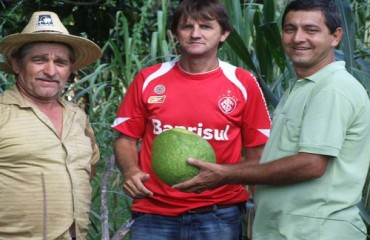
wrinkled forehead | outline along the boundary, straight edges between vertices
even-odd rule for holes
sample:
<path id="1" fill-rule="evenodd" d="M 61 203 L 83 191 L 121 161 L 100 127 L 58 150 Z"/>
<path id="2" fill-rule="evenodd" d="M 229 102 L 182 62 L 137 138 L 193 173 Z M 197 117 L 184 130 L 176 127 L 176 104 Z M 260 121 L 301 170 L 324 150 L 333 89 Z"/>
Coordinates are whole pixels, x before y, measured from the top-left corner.
<path id="1" fill-rule="evenodd" d="M 16 59 L 23 59 L 24 57 L 32 52 L 38 52 L 38 53 L 47 51 L 51 51 L 51 50 L 60 52 L 65 53 L 68 55 L 69 59 L 73 62 L 75 61 L 75 56 L 73 48 L 69 45 L 64 43 L 58 42 L 51 42 L 47 41 L 49 42 L 34 42 L 28 43 L 24 45 L 20 48 L 14 52 L 12 53 L 12 57 Z"/>

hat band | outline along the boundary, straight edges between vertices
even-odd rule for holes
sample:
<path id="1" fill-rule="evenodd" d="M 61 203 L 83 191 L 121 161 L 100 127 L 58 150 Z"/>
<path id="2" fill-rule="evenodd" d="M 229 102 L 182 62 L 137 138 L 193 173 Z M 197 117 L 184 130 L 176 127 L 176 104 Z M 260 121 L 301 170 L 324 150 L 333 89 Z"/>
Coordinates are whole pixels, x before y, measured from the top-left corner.
<path id="1" fill-rule="evenodd" d="M 47 32 L 51 32 L 64 34 L 66 34 L 60 31 L 50 30 L 41 30 L 39 31 L 34 31 L 33 33 Z"/>

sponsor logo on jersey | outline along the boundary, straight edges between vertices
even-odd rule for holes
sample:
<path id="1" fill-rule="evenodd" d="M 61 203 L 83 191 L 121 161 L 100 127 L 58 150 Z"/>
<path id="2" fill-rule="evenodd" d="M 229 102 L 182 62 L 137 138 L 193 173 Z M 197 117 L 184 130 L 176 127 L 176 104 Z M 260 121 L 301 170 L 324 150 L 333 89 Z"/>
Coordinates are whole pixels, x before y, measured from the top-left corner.
<path id="1" fill-rule="evenodd" d="M 151 96 L 148 98 L 148 102 L 149 104 L 162 103 L 165 101 L 166 96 L 165 95 L 163 96 Z"/>
<path id="2" fill-rule="evenodd" d="M 203 123 L 198 123 L 196 127 L 192 126 L 174 126 L 169 124 L 165 124 L 160 121 L 160 120 L 156 119 L 152 119 L 153 129 L 153 134 L 158 135 L 167 130 L 174 128 L 182 128 L 193 132 L 197 134 L 207 140 L 211 140 L 213 139 L 217 141 L 224 141 L 229 140 L 228 137 L 228 133 L 230 126 L 228 125 L 225 126 L 225 129 L 220 129 L 204 128 Z"/>
<path id="3" fill-rule="evenodd" d="M 230 96 L 231 91 L 228 91 L 226 95 L 220 97 L 218 104 L 218 105 L 220 109 L 223 113 L 228 114 L 232 113 L 236 108 L 237 104 L 237 101 L 235 97 L 234 96 Z"/>
<path id="4" fill-rule="evenodd" d="M 157 94 L 164 94 L 166 89 L 165 86 L 161 85 L 157 85 L 156 87 L 155 85 L 154 92 Z"/>

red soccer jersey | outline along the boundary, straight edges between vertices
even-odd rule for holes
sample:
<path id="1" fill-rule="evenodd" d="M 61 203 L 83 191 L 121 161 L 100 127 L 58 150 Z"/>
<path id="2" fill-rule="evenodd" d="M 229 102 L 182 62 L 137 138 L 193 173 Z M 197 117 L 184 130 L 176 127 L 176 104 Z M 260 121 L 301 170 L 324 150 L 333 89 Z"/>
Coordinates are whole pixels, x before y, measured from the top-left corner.
<path id="1" fill-rule="evenodd" d="M 154 138 L 164 131 L 176 127 L 181 127 L 194 132 L 206 139 L 212 146 L 216 152 L 217 163 L 239 163 L 242 159 L 242 147 L 255 147 L 266 143 L 270 129 L 270 119 L 264 98 L 255 77 L 249 72 L 219 60 L 219 68 L 210 72 L 199 74 L 191 74 L 184 71 L 180 68 L 177 61 L 171 61 L 146 68 L 139 72 L 129 88 L 119 108 L 113 128 L 123 134 L 142 140 L 139 158 L 140 166 L 143 171 L 150 174 L 150 178 L 144 185 L 154 193 L 154 196 L 143 199 L 135 199 L 132 210 L 141 212 L 174 216 L 195 208 L 215 204 L 231 204 L 246 201 L 249 197 L 245 187 L 241 185 L 226 185 L 213 190 L 209 190 L 200 194 L 184 193 L 174 189 L 159 180 L 152 171 L 151 160 L 151 145 Z"/>

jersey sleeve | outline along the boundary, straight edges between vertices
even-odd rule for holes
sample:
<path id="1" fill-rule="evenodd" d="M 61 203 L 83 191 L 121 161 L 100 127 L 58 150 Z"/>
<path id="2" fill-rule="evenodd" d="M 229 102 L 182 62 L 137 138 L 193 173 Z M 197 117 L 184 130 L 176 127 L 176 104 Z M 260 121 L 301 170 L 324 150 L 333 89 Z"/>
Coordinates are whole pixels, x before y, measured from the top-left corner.
<path id="1" fill-rule="evenodd" d="M 112 128 L 117 131 L 121 133 L 137 139 L 141 138 L 144 134 L 146 122 L 146 114 L 145 107 L 142 96 L 142 89 L 144 78 L 142 73 L 138 73 L 138 74 L 130 85 L 118 109 Z"/>
<path id="2" fill-rule="evenodd" d="M 243 143 L 244 147 L 254 147 L 258 146 L 263 145 L 267 142 L 269 136 L 271 124 L 271 120 L 269 114 L 264 96 L 255 77 L 251 73 L 248 77 L 247 86 L 247 98 L 243 114 Z"/>

